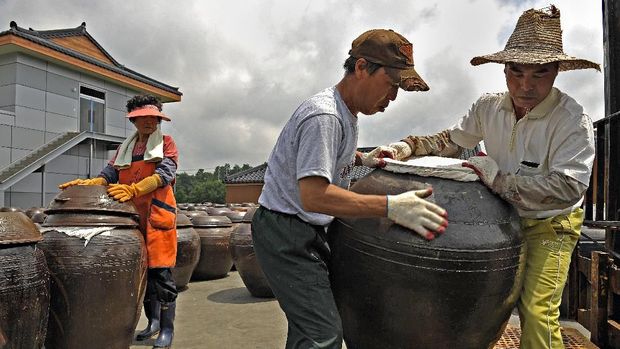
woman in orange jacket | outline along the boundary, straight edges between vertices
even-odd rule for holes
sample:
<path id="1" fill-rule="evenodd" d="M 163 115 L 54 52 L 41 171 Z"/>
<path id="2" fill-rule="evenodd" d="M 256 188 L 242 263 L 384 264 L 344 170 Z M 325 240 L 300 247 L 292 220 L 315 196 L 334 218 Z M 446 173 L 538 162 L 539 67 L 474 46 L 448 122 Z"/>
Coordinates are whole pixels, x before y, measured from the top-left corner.
<path id="1" fill-rule="evenodd" d="M 147 327 L 137 335 L 137 340 L 141 341 L 150 338 L 159 333 L 154 348 L 169 348 L 173 338 L 177 290 L 171 271 L 175 264 L 177 249 L 176 220 L 176 203 L 173 190 L 178 160 L 178 152 L 172 137 L 162 134 L 159 125 L 163 119 L 170 122 L 170 118 L 162 113 L 162 104 L 156 97 L 149 95 L 138 95 L 127 101 L 127 117 L 138 130 L 120 145 L 116 153 L 97 178 L 89 179 L 77 179 L 60 185 L 61 190 L 73 185 L 108 185 L 108 194 L 121 202 L 132 200 L 140 215 L 140 229 L 145 237 L 148 258 L 147 289 L 144 301 L 144 308 L 148 321 Z"/>

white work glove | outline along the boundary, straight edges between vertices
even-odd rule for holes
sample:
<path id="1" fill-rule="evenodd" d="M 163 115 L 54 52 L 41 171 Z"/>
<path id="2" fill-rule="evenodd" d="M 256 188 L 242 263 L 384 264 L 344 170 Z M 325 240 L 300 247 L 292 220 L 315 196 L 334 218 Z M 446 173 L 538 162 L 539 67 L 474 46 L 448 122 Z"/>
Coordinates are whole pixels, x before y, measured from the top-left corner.
<path id="1" fill-rule="evenodd" d="M 490 157 L 485 155 L 486 156 L 476 156 L 470 157 L 467 161 L 462 164 L 463 167 L 467 167 L 473 169 L 483 183 L 489 188 L 494 189 L 493 185 L 499 171 L 497 163 Z"/>
<path id="2" fill-rule="evenodd" d="M 428 240 L 432 240 L 438 235 L 443 233 L 448 225 L 447 219 L 447 212 L 442 208 L 435 204 L 422 199 L 432 194 L 432 188 L 422 190 L 410 191 L 397 195 L 387 195 L 387 210 L 388 218 L 392 220 L 398 224 L 415 231 L 420 235 Z"/>
<path id="3" fill-rule="evenodd" d="M 385 157 L 394 158 L 394 150 L 388 147 L 384 146 L 380 146 L 367 153 L 362 153 L 360 157 L 361 159 L 362 165 L 373 168 L 377 167 L 382 168 L 386 166 Z"/>
<path id="4" fill-rule="evenodd" d="M 403 141 L 399 141 L 399 142 L 392 143 L 388 145 L 388 147 L 393 149 L 394 153 L 395 153 L 394 158 L 395 159 L 400 161 L 409 157 L 412 155 L 412 151 L 411 147 L 407 143 Z"/>

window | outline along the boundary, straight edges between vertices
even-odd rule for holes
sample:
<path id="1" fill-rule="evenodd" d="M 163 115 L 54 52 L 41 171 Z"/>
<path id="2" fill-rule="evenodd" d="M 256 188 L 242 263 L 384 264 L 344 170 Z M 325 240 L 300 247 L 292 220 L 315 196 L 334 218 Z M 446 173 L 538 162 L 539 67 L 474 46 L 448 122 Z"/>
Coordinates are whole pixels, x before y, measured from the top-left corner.
<path id="1" fill-rule="evenodd" d="M 105 121 L 104 117 L 105 105 L 105 93 L 100 91 L 83 86 L 80 86 L 80 131 L 87 131 L 105 133 Z"/>

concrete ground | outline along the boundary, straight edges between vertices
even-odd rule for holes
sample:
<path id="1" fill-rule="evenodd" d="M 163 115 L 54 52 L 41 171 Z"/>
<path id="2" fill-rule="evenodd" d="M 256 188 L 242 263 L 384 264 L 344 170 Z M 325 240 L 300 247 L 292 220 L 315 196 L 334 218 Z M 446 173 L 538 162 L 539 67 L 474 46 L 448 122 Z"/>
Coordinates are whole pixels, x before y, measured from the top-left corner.
<path id="1" fill-rule="evenodd" d="M 177 302 L 177 313 L 175 323 L 175 335 L 173 348 L 184 349 L 275 349 L 284 348 L 287 326 L 286 318 L 280 309 L 276 300 L 272 298 L 256 298 L 250 295 L 236 271 L 231 271 L 227 277 L 221 279 L 197 282 L 191 282 L 187 290 L 180 293 Z M 575 328 L 587 338 L 589 338 L 589 332 L 575 321 L 562 321 L 562 326 L 566 328 Z M 154 339 L 146 341 L 133 343 L 130 349 L 140 349 L 149 348 L 153 345 Z M 137 327 L 140 331 L 145 327 L 147 322 L 143 313 Z M 513 325 L 519 325 L 518 316 L 512 315 L 509 323 Z"/>
<path id="2" fill-rule="evenodd" d="M 256 298 L 250 295 L 236 271 L 231 271 L 227 277 L 221 279 L 188 283 L 189 288 L 179 294 L 177 301 L 177 310 L 175 322 L 175 335 L 172 348 L 187 349 L 269 349 L 284 348 L 286 337 L 287 321 L 274 298 Z M 134 342 L 130 349 L 138 349 L 151 348 L 155 339 L 142 342 Z M 143 313 L 136 329 L 142 330 L 148 323 Z"/>

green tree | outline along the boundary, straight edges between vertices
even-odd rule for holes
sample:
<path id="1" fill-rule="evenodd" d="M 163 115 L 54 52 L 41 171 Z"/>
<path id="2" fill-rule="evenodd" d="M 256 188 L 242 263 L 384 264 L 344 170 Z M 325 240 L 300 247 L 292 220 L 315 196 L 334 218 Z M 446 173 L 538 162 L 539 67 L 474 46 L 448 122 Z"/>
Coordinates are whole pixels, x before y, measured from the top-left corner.
<path id="1" fill-rule="evenodd" d="M 183 173 L 177 173 L 175 192 L 177 202 L 200 203 L 204 202 L 225 203 L 225 186 L 223 182 L 224 177 L 253 168 L 248 164 L 244 164 L 240 166 L 236 164 L 232 166 L 228 163 L 221 166 L 217 166 L 212 173 L 200 168 L 194 175 Z"/>

